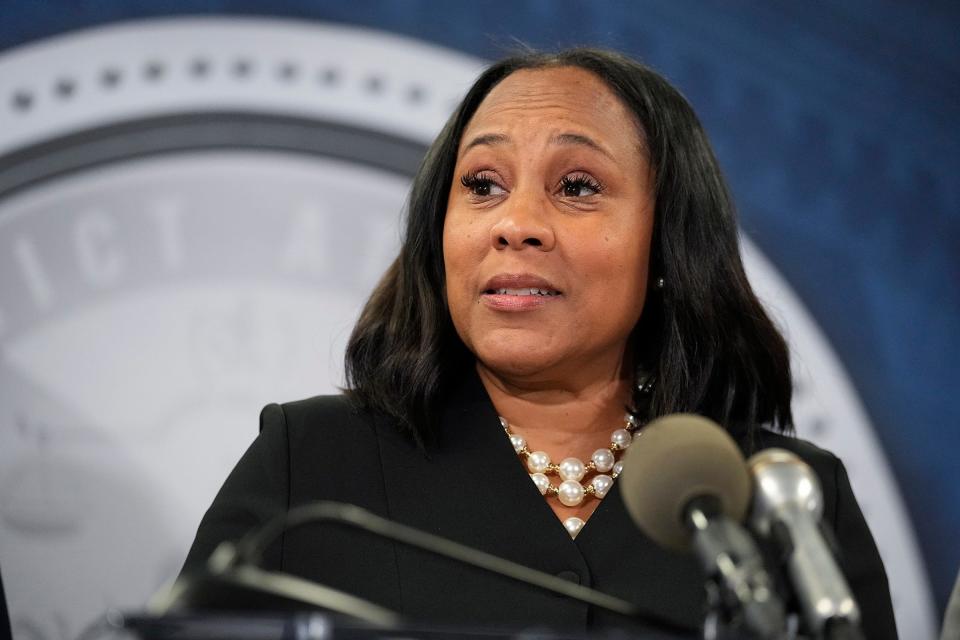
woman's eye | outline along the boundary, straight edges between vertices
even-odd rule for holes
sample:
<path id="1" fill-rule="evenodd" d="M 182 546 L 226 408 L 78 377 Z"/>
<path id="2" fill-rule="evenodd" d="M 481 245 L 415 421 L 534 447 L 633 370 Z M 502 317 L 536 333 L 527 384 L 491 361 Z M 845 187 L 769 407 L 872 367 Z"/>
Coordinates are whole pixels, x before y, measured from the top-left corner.
<path id="1" fill-rule="evenodd" d="M 491 176 L 480 173 L 468 174 L 461 177 L 460 181 L 463 186 L 470 191 L 472 195 L 480 197 L 485 197 L 501 195 L 505 191 Z"/>
<path id="2" fill-rule="evenodd" d="M 602 186 L 598 181 L 587 175 L 574 175 L 572 176 L 565 176 L 561 181 L 561 189 L 562 195 L 566 197 L 579 198 L 587 197 L 599 194 L 602 190 Z"/>

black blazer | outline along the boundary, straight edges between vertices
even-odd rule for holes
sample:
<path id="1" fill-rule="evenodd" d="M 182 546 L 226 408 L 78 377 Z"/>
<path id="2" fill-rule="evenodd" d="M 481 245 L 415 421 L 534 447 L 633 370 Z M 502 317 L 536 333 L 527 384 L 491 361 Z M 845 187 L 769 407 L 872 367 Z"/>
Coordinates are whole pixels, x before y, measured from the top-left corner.
<path id="1" fill-rule="evenodd" d="M 323 499 L 351 503 L 386 517 L 631 601 L 697 631 L 701 627 L 704 610 L 704 576 L 693 557 L 662 550 L 635 529 L 614 486 L 573 541 L 528 477 L 500 425 L 494 408 L 476 375 L 468 375 L 453 394 L 443 414 L 437 441 L 422 451 L 385 418 L 356 411 L 342 396 L 318 397 L 283 405 L 271 404 L 261 412 L 261 432 L 231 474 L 202 521 L 184 570 L 201 565 L 220 541 L 237 538 L 285 509 Z M 266 555 L 266 566 L 304 577 L 371 600 L 416 621 L 468 625 L 546 625 L 572 631 L 626 624 L 614 614 L 351 530 L 326 525 L 289 531 Z M 825 520 L 835 534 L 842 553 L 841 565 L 863 610 L 866 638 L 897 638 L 886 576 L 873 540 L 851 490 L 843 465 L 835 456 L 803 441 L 761 430 L 751 447 L 739 437 L 745 451 L 774 446 L 792 450 L 813 466 L 822 481 L 825 497 Z"/>

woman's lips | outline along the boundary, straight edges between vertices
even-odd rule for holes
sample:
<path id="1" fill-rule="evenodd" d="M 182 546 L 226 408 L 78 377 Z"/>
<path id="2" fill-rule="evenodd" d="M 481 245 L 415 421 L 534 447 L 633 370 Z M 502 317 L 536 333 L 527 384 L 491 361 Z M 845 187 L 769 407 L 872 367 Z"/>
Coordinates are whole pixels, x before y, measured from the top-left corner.
<path id="1" fill-rule="evenodd" d="M 480 297 L 487 307 L 502 311 L 524 311 L 538 308 L 560 298 L 560 294 L 551 295 L 529 294 L 519 295 L 507 293 L 485 293 Z"/>
<path id="2" fill-rule="evenodd" d="M 498 310 L 509 311 L 521 311 L 535 309 L 562 297 L 562 292 L 546 280 L 538 276 L 530 274 L 500 274 L 488 280 L 481 294 L 481 298 L 488 307 Z"/>

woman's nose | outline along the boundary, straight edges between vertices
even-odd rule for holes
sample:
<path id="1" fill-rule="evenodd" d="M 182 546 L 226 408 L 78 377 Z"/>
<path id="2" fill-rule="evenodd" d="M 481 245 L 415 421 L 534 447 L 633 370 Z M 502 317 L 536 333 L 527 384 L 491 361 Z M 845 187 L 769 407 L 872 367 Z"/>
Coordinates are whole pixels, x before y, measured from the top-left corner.
<path id="1" fill-rule="evenodd" d="M 514 191 L 508 200 L 499 207 L 501 216 L 491 228 L 491 240 L 494 248 L 519 250 L 529 247 L 548 252 L 554 248 L 556 240 L 555 232 L 544 214 L 548 205 L 539 198 Z"/>

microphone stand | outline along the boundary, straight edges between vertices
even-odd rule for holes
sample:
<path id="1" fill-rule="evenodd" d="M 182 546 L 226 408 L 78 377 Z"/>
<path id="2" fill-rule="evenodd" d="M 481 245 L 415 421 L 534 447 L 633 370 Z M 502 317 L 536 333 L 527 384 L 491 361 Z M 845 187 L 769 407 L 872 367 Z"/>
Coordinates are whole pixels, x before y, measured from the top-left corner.
<path id="1" fill-rule="evenodd" d="M 787 637 L 785 611 L 775 591 L 752 539 L 743 529 L 729 520 L 715 517 L 722 512 L 717 499 L 712 496 L 701 496 L 692 500 L 685 510 L 685 516 L 689 527 L 699 535 L 692 536 L 693 549 L 701 561 L 701 565 L 712 569 L 708 576 L 707 591 L 709 611 L 704 629 L 705 640 L 720 640 L 727 637 L 736 638 L 752 637 L 762 640 L 776 640 Z"/>

